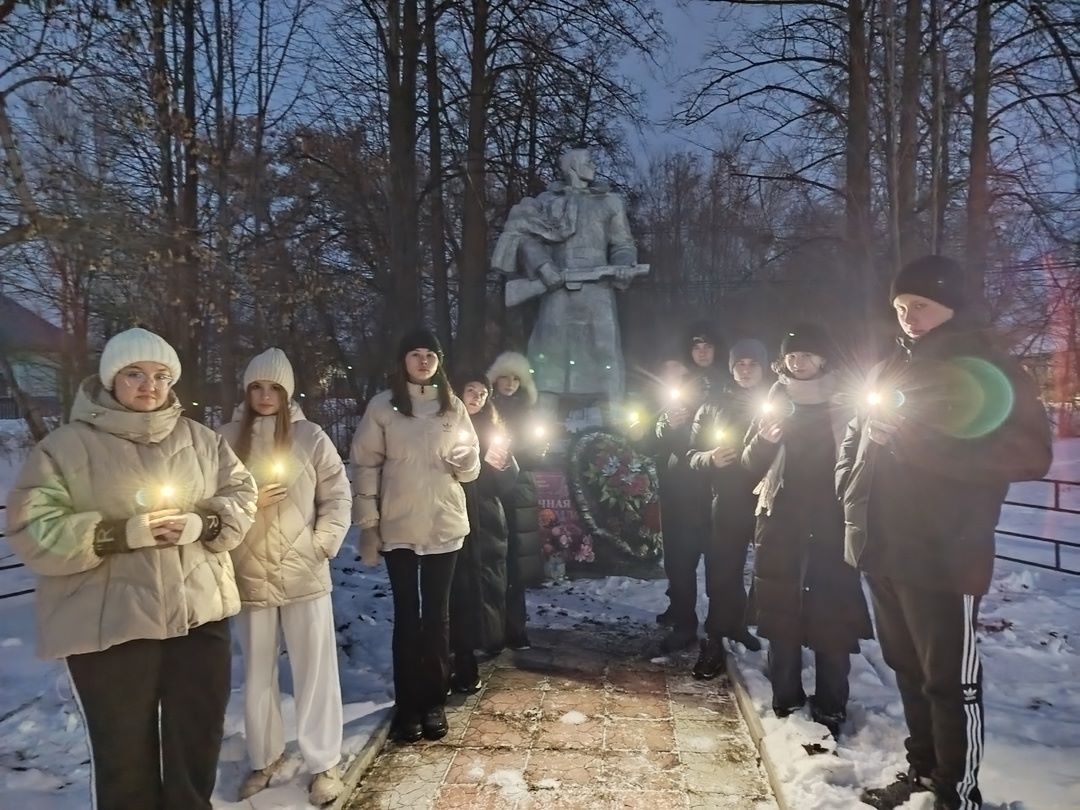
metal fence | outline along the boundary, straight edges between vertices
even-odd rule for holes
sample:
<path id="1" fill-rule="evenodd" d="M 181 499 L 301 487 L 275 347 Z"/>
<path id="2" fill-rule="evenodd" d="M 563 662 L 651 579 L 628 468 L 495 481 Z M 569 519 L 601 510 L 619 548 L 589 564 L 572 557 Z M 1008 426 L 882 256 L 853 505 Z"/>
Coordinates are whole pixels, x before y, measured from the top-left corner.
<path id="1" fill-rule="evenodd" d="M 1053 547 L 1054 559 L 1053 565 L 1002 553 L 996 554 L 997 558 L 1047 570 L 1076 575 L 1080 575 L 1080 569 L 1063 566 L 1062 560 L 1062 549 L 1075 549 L 1080 560 L 1080 543 L 1041 535 L 999 529 L 995 533 L 1006 537 L 1049 544 Z M 1063 504 L 1062 499 L 1062 489 L 1069 488 L 1077 491 L 1077 504 L 1080 505 L 1080 482 L 1068 481 L 1056 479 L 1043 479 L 1040 483 L 1051 486 L 1053 491 L 1052 504 L 1039 504 L 1008 499 L 1004 502 L 1008 505 L 1069 515 L 1080 515 L 1080 510 Z M 7 592 L 4 580 L 9 572 L 17 571 L 26 567 L 15 559 L 10 552 L 0 557 L 0 600 L 8 599 L 33 593 L 34 588 L 18 588 Z M 7 508 L 0 504 L 0 516 Z M 0 528 L 0 540 L 6 535 Z M 354 425 L 348 425 L 349 431 Z"/>
<path id="2" fill-rule="evenodd" d="M 12 598 L 28 594 L 33 593 L 33 588 L 24 588 L 8 591 L 4 581 L 10 574 L 6 573 L 26 568 L 23 564 L 15 560 L 14 555 L 9 552 L 0 557 L 0 600 Z M 5 505 L 0 505 L 0 514 L 4 513 L 6 509 Z M 4 529 L 0 529 L 0 539 L 5 537 Z"/>
<path id="3" fill-rule="evenodd" d="M 1062 549 L 1074 549 L 1080 566 L 1080 542 L 1009 530 L 998 528 L 996 534 L 1006 537 L 1048 544 L 1053 548 L 1053 564 L 1045 563 L 1001 553 L 997 553 L 997 558 L 1035 567 L 1080 576 L 1080 567 L 1066 567 L 1062 561 Z M 1080 506 L 1080 482 L 1046 478 L 1038 482 L 1052 487 L 1052 498 L 1050 504 L 1019 501 L 1010 498 L 1005 501 L 1006 505 L 1066 515 L 1080 515 L 1080 510 L 1063 504 L 1062 493 L 1066 488 L 1077 492 L 1076 503 Z"/>

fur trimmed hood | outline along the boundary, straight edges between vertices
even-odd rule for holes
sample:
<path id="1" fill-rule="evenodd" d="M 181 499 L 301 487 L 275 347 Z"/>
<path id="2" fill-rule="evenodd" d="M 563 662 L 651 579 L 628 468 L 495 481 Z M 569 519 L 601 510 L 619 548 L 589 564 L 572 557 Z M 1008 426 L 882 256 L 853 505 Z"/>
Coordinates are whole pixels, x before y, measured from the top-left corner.
<path id="1" fill-rule="evenodd" d="M 525 394 L 530 405 L 536 405 L 538 394 L 531 370 L 528 358 L 517 352 L 508 351 L 501 354 L 496 358 L 487 372 L 487 377 L 494 390 L 496 379 L 501 376 L 514 375 L 520 379 L 520 388 Z"/>

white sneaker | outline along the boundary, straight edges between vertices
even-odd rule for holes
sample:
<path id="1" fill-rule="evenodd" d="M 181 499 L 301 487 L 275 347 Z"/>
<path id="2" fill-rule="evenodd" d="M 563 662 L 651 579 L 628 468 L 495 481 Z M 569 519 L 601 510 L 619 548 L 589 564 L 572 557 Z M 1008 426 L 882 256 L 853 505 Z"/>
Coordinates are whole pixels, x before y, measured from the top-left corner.
<path id="1" fill-rule="evenodd" d="M 345 788 L 338 767 L 334 766 L 326 771 L 315 774 L 309 788 L 309 803 L 316 806 L 322 806 L 332 803 L 341 795 Z"/>
<path id="2" fill-rule="evenodd" d="M 274 775 L 283 765 L 285 758 L 283 753 L 272 763 L 264 768 L 251 771 L 240 787 L 239 796 L 240 801 L 247 799 L 266 788 Z"/>

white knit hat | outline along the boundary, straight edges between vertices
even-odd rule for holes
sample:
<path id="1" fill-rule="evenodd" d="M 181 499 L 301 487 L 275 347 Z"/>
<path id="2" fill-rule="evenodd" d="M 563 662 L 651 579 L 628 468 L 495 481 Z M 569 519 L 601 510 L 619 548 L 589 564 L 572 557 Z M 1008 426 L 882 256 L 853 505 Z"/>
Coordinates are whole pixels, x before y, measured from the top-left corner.
<path id="1" fill-rule="evenodd" d="M 243 381 L 243 386 L 245 390 L 254 382 L 260 380 L 270 381 L 281 385 L 285 390 L 288 398 L 292 398 L 295 385 L 293 367 L 283 351 L 272 347 L 252 359 L 245 370 Z"/>
<path id="2" fill-rule="evenodd" d="M 117 334 L 108 340 L 102 352 L 99 363 L 99 376 L 104 387 L 109 390 L 113 389 L 116 374 L 124 368 L 135 363 L 144 362 L 158 363 L 168 368 L 175 384 L 181 376 L 181 363 L 175 350 L 163 337 L 142 328 L 133 328 Z"/>

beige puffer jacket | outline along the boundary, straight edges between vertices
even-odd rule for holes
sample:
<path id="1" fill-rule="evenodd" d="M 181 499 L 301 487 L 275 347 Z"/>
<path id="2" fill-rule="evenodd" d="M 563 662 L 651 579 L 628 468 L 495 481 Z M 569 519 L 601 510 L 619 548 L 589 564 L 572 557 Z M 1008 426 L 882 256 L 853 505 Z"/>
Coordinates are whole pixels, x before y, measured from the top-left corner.
<path id="1" fill-rule="evenodd" d="M 332 591 L 329 560 L 338 553 L 350 524 L 351 497 L 350 486 L 341 458 L 329 437 L 320 427 L 307 420 L 299 407 L 291 402 L 292 444 L 290 451 L 279 455 L 274 448 L 275 416 L 258 417 L 254 420 L 252 443 L 248 464 L 260 485 L 275 482 L 288 486 L 287 496 L 277 504 L 257 511 L 254 525 L 241 545 L 232 551 L 232 557 L 242 604 L 252 607 L 274 607 L 319 597 Z M 234 448 L 240 436 L 241 421 L 235 420 L 219 429 L 221 433 Z M 274 469 L 275 464 L 281 464 L 281 473 Z"/>
<path id="2" fill-rule="evenodd" d="M 181 416 L 182 408 L 172 393 L 168 404 L 153 413 L 135 412 L 122 407 L 94 376 L 81 383 L 69 423 L 48 434 L 31 452 L 8 498 L 8 539 L 17 556 L 37 575 L 38 654 L 47 659 L 98 651 L 135 639 L 162 639 L 186 635 L 191 628 L 238 614 L 240 603 L 229 552 L 238 545 L 253 522 L 256 494 L 254 480 L 223 439 L 207 428 Z M 220 516 L 221 530 L 212 541 L 100 555 L 94 549 L 95 532 L 103 520 L 119 520 L 163 506 L 158 491 L 167 484 L 175 491 L 168 504 L 188 512 L 197 507 Z"/>
<path id="3" fill-rule="evenodd" d="M 354 520 L 362 529 L 378 524 L 383 549 L 408 548 L 419 554 L 447 552 L 459 549 L 469 529 L 464 493 L 460 484 L 474 480 L 479 476 L 478 440 L 464 405 L 457 397 L 451 397 L 451 411 L 439 415 L 433 386 L 420 387 L 409 383 L 414 412 L 412 417 L 399 414 L 391 403 L 392 391 L 384 391 L 372 398 L 353 437 L 351 455 L 354 471 Z M 445 460 L 453 448 L 466 445 L 477 450 L 472 463 L 455 471 Z"/>

